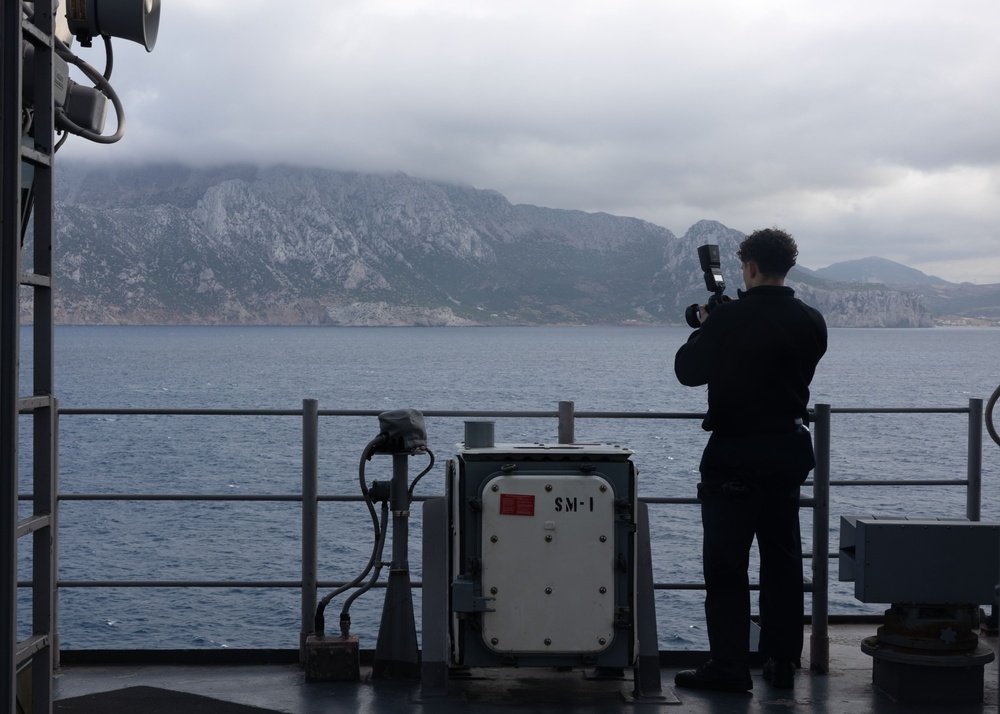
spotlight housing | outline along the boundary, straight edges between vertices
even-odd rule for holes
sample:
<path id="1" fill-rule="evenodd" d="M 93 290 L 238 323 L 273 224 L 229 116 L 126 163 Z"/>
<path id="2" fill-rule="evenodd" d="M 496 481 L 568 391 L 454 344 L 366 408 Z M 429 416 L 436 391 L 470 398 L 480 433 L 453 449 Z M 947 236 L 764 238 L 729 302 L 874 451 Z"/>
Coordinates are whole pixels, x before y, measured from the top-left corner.
<path id="1" fill-rule="evenodd" d="M 90 46 L 92 38 L 98 36 L 116 37 L 133 41 L 144 46 L 148 53 L 152 51 L 156 42 L 160 12 L 160 0 L 70 0 L 67 5 L 66 16 L 70 30 L 84 47 Z"/>

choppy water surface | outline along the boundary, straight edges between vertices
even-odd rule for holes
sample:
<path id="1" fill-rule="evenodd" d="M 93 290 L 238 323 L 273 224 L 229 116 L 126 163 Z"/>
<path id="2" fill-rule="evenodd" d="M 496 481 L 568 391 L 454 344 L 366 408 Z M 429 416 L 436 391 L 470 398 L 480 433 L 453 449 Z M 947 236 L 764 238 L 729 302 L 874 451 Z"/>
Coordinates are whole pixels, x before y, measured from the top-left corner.
<path id="1" fill-rule="evenodd" d="M 673 354 L 689 333 L 685 328 L 396 328 L 62 327 L 57 329 L 57 391 L 63 408 L 107 407 L 297 409 L 305 398 L 318 398 L 321 409 L 554 410 L 560 400 L 574 400 L 577 411 L 701 412 L 705 406 L 705 390 L 680 387 L 672 373 Z M 299 580 L 300 506 L 294 503 L 66 501 L 60 510 L 59 577 L 64 582 L 107 580 Z M 301 478 L 301 425 L 298 417 L 115 416 L 63 415 L 60 427 L 60 487 L 63 493 L 297 493 Z M 232 588 L 160 589 L 66 587 L 59 594 L 62 647 L 297 647 L 300 615 L 296 590 Z M 863 330 L 831 330 L 830 349 L 814 379 L 812 401 L 839 407 L 967 407 L 970 398 L 986 399 L 1000 380 L 1000 331 L 983 329 Z M 964 415 L 833 415 L 832 478 L 961 478 L 965 476 L 967 419 Z M 620 443 L 634 449 L 642 496 L 692 496 L 705 435 L 696 419 L 613 421 L 578 419 L 576 440 Z M 963 517 L 966 508 L 963 488 L 836 488 L 832 496 L 831 547 L 836 548 L 840 515 L 865 514 Z M 371 527 L 367 510 L 358 504 L 321 503 L 321 580 L 348 580 L 361 571 L 371 551 Z M 700 581 L 700 520 L 696 506 L 652 507 L 655 579 L 685 583 Z M 320 429 L 321 493 L 357 494 L 359 453 L 379 429 L 374 417 L 322 418 Z M 704 648 L 705 641 L 700 591 L 657 591 L 660 648 Z M 428 438 L 439 464 L 416 488 L 417 495 L 443 494 L 443 464 L 462 437 L 461 419 L 427 418 Z M 556 441 L 556 419 L 499 420 L 495 428 L 501 442 Z M 383 591 L 373 589 L 352 607 L 354 630 L 366 647 L 374 647 Z M 984 450 L 984 519 L 998 519 L 1000 449 L 987 440 Z M 836 584 L 830 600 L 833 611 L 882 611 L 854 601 L 851 585 Z M 415 508 L 410 543 L 412 577 L 420 579 L 420 510 Z M 389 479 L 389 461 L 374 458 L 367 477 Z M 30 349 L 22 358 L 25 385 L 30 384 Z M 26 455 L 30 421 L 22 420 L 22 452 Z M 803 511 L 804 534 L 812 528 L 811 511 Z M 22 455 L 24 491 L 31 463 Z M 419 590 L 415 597 L 419 629 Z"/>

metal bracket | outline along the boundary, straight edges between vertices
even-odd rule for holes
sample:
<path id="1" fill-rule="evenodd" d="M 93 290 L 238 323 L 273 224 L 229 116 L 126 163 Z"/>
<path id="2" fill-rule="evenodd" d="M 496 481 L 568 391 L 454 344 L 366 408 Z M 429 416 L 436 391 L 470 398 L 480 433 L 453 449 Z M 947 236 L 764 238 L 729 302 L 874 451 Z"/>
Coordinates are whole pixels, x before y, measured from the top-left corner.
<path id="1" fill-rule="evenodd" d="M 495 598 L 474 595 L 474 582 L 465 580 L 456 580 L 452 585 L 452 609 L 456 612 L 495 612 L 491 605 Z"/>

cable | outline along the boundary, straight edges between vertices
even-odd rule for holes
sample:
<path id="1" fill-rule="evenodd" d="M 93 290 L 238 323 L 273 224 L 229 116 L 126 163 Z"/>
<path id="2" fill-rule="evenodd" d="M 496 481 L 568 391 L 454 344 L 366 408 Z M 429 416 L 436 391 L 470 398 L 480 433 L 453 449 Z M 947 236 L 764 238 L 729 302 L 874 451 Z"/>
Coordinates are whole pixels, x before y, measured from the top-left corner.
<path id="1" fill-rule="evenodd" d="M 389 508 L 388 502 L 382 501 L 381 524 L 382 531 L 376 548 L 377 552 L 375 558 L 376 566 L 370 578 L 366 584 L 358 589 L 345 601 L 340 618 L 341 636 L 347 638 L 350 634 L 350 620 L 349 609 L 355 600 L 370 589 L 377 581 L 384 563 L 382 557 L 388 529 L 387 525 Z"/>
<path id="2" fill-rule="evenodd" d="M 67 118 L 64 112 L 58 111 L 55 119 L 58 129 L 80 136 L 96 143 L 109 144 L 118 142 L 124 135 L 126 122 L 122 102 L 109 82 L 112 73 L 114 61 L 111 37 L 107 35 L 102 35 L 106 52 L 106 64 L 104 73 L 100 73 L 88 63 L 75 55 L 68 46 L 57 37 L 54 38 L 55 52 L 68 63 L 76 65 L 94 83 L 95 87 L 111 101 L 116 113 L 117 129 L 114 134 L 106 136 L 83 128 Z M 22 1 L 22 10 L 28 19 L 33 19 L 35 13 L 34 6 Z M 65 134 L 52 151 L 56 152 L 69 137 Z"/>
<path id="3" fill-rule="evenodd" d="M 56 38 L 56 53 L 68 63 L 76 66 L 93 82 L 95 87 L 111 101 L 114 106 L 118 125 L 115 133 L 111 135 L 101 135 L 83 128 L 68 119 L 63 112 L 57 113 L 56 123 L 59 127 L 96 143 L 109 144 L 118 142 L 124 135 L 126 122 L 123 106 L 120 99 L 106 77 L 90 64 L 76 56 L 64 43 Z M 106 72 L 109 76 L 113 61 L 108 38 L 107 43 L 108 51 Z"/>
<path id="4" fill-rule="evenodd" d="M 419 474 L 415 477 L 408 489 L 409 500 L 412 501 L 414 489 L 419 480 L 429 472 L 433 468 L 435 461 L 435 457 L 432 451 L 425 447 L 425 451 L 428 453 L 430 460 L 428 466 Z"/>
<path id="5" fill-rule="evenodd" d="M 67 140 L 70 136 L 70 132 L 63 130 L 60 132 L 62 135 L 56 144 L 53 149 L 53 153 L 57 152 Z"/>
<path id="6" fill-rule="evenodd" d="M 364 570 L 352 581 L 336 589 L 323 598 L 317 607 L 314 622 L 315 635 L 322 637 L 325 633 L 325 608 L 333 598 L 349 589 L 357 586 L 369 573 L 379 557 L 380 551 L 379 543 L 384 541 L 383 533 L 385 529 L 380 527 L 378 518 L 365 479 L 365 463 L 371 459 L 376 447 L 385 443 L 388 437 L 383 433 L 374 438 L 364 449 L 361 456 L 359 466 L 359 480 L 362 493 L 373 523 L 374 539 L 372 554 Z"/>
<path id="7" fill-rule="evenodd" d="M 350 633 L 350 607 L 356 599 L 373 587 L 378 578 L 384 564 L 382 557 L 388 530 L 388 504 L 384 499 L 382 503 L 381 524 L 376 514 L 371 495 L 365 480 L 365 463 L 371 459 L 376 447 L 385 444 L 388 440 L 388 436 L 384 431 L 369 443 L 363 450 L 359 465 L 359 481 L 363 497 L 372 519 L 375 537 L 373 551 L 365 568 L 354 580 L 339 587 L 324 597 L 318 604 L 314 620 L 314 628 L 316 636 L 321 637 L 325 636 L 325 609 L 336 596 L 356 586 L 375 568 L 368 582 L 349 597 L 342 608 L 340 620 L 341 636 L 346 638 Z M 415 485 L 434 467 L 435 457 L 431 450 L 425 449 L 429 456 L 429 464 L 412 482 L 408 489 L 408 495 L 411 501 Z"/>
<path id="8" fill-rule="evenodd" d="M 994 391 L 988 401 L 985 408 L 985 421 L 988 432 L 992 439 L 1000 446 L 1000 437 L 994 425 L 993 420 L 992 413 L 1000 395 L 1000 385 Z"/>
<path id="9" fill-rule="evenodd" d="M 110 80 L 112 72 L 114 61 L 112 45 L 110 36 L 106 35 L 102 35 L 104 42 L 106 53 L 106 64 L 103 76 L 106 80 Z"/>

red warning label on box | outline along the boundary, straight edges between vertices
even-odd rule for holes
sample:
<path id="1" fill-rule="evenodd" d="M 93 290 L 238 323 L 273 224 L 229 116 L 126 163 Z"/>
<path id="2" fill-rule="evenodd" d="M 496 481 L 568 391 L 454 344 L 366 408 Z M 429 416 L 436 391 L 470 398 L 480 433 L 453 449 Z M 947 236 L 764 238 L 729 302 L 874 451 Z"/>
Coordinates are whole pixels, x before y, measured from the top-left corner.
<path id="1" fill-rule="evenodd" d="M 501 494 L 500 499 L 500 515 L 534 516 L 535 508 L 535 495 L 513 494 Z"/>

